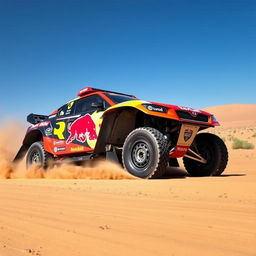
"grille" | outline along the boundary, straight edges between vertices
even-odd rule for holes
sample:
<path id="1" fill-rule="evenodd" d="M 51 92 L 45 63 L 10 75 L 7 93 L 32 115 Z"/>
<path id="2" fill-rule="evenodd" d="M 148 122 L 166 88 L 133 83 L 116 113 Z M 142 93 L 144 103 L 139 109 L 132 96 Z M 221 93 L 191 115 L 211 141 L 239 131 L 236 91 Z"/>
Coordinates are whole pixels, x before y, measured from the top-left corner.
<path id="1" fill-rule="evenodd" d="M 197 114 L 197 116 L 195 116 L 195 117 L 190 114 L 189 112 L 185 111 L 178 110 L 176 111 L 178 116 L 180 117 L 178 118 L 189 120 L 203 122 L 208 122 L 209 117 L 207 115 L 201 114 Z"/>

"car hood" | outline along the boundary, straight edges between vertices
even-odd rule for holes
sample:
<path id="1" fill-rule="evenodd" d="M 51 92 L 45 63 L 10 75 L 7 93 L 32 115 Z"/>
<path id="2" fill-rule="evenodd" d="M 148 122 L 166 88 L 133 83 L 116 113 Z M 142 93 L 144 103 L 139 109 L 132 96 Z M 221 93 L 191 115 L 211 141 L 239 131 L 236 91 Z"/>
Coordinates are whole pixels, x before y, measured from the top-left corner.
<path id="1" fill-rule="evenodd" d="M 136 108 L 147 114 L 155 116 L 187 122 L 205 125 L 212 126 L 219 126 L 218 122 L 212 114 L 202 110 L 196 109 L 194 109 L 190 107 L 180 106 L 168 104 L 149 101 L 145 101 L 137 99 L 133 99 L 135 100 L 126 101 L 112 106 L 105 111 L 104 115 L 118 108 L 131 107 Z M 156 108 L 159 107 L 163 107 L 167 109 L 165 111 L 153 110 L 148 108 L 147 104 L 151 105 L 151 104 L 155 106 L 152 106 Z M 207 122 L 205 121 L 201 121 L 202 115 L 207 116 L 209 117 Z M 185 115 L 189 113 L 189 117 Z M 186 114 L 182 113 L 180 112 L 186 112 Z"/>
<path id="2" fill-rule="evenodd" d="M 195 113 L 199 114 L 203 114 L 208 116 L 212 116 L 212 114 L 208 112 L 198 109 L 196 109 L 189 107 L 185 106 L 181 106 L 169 104 L 154 102 L 148 102 L 155 105 L 157 105 L 162 106 L 167 108 L 170 109 L 185 111 L 187 111 L 191 113 L 195 112 Z"/>

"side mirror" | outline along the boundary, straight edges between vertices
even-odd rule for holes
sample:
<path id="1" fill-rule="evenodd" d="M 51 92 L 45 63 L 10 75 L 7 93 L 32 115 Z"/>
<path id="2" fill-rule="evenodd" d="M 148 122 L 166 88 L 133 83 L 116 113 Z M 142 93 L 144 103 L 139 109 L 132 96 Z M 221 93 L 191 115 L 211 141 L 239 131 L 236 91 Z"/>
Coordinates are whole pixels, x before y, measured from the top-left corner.
<path id="1" fill-rule="evenodd" d="M 95 102 L 94 101 L 91 105 L 92 108 L 95 108 L 99 110 L 104 110 L 104 106 L 103 103 Z"/>

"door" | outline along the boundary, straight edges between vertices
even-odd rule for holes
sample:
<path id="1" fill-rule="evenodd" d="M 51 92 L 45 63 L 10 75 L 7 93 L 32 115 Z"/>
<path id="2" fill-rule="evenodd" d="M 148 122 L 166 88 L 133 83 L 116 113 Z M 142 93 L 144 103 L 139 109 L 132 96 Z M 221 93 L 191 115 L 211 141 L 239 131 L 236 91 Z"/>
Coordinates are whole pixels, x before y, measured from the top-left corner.
<path id="1" fill-rule="evenodd" d="M 48 135 L 47 138 L 50 143 L 47 143 L 50 147 L 49 151 L 54 154 L 56 155 L 60 155 L 68 153 L 67 147 L 66 144 L 68 121 L 71 118 L 75 118 L 74 114 L 75 106 L 75 101 L 71 101 L 61 107 L 56 115 L 52 117 L 50 117 L 51 123 L 51 131 Z M 78 117 L 80 116 L 75 116 Z"/>
<path id="2" fill-rule="evenodd" d="M 95 94 L 90 96 L 83 98 L 77 100 L 75 104 L 73 116 L 72 114 L 68 120 L 66 132 L 66 146 L 67 152 L 71 154 L 74 153 L 88 152 L 92 152 L 96 144 L 102 121 L 102 116 L 105 109 L 109 107 L 109 104 L 99 95 Z"/>

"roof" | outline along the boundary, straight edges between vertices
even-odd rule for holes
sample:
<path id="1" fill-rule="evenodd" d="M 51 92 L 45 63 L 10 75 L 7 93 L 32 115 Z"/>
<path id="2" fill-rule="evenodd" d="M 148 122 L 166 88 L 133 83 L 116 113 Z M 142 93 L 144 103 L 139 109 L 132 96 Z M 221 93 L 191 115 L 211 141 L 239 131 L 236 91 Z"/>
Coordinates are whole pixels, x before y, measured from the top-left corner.
<path id="1" fill-rule="evenodd" d="M 123 93 L 117 92 L 101 89 L 94 88 L 90 87 L 85 87 L 81 89 L 80 90 L 77 95 L 80 97 L 93 92 L 100 92 L 113 93 L 121 95 L 123 95 L 136 98 L 134 95 L 131 95 Z"/>

